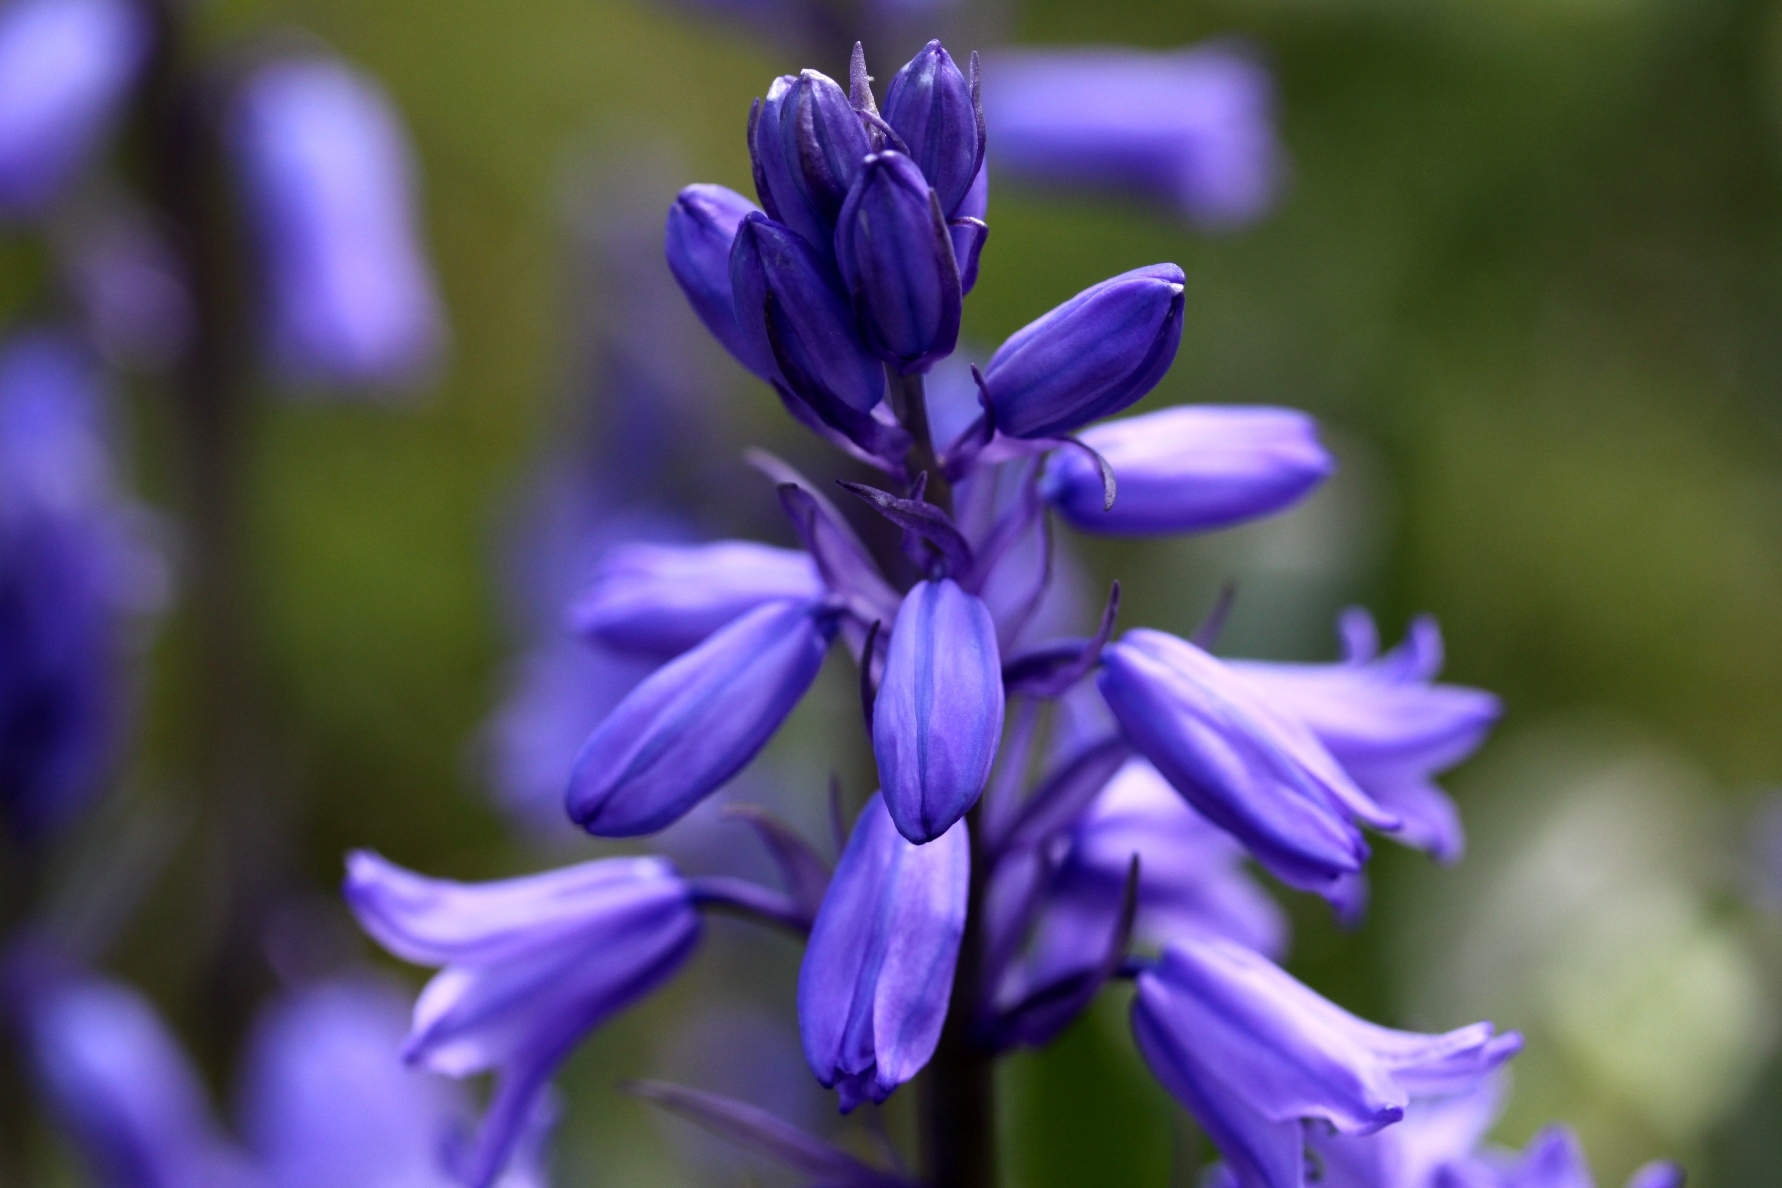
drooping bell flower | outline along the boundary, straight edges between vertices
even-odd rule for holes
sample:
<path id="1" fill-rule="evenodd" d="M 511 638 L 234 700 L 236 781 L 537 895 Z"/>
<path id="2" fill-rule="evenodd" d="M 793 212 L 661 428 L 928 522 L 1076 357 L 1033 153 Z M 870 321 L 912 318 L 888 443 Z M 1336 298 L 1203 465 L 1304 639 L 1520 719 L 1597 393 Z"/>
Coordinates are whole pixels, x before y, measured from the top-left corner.
<path id="1" fill-rule="evenodd" d="M 495 1072 L 496 1089 L 473 1145 L 458 1170 L 467 1188 L 489 1188 L 532 1125 L 540 1096 L 558 1064 L 589 1031 L 666 982 L 693 950 L 702 929 L 691 891 L 669 863 L 659 858 L 615 858 L 589 862 L 542 874 L 475 885 L 420 876 L 361 850 L 349 856 L 345 895 L 361 925 L 381 946 L 408 962 L 441 968 L 418 999 L 404 1056 L 422 1067 L 454 1078 Z"/>
<path id="2" fill-rule="evenodd" d="M 994 53 L 989 66 L 994 83 L 984 97 L 985 116 L 995 147 L 996 166 L 1011 176 L 1038 184 L 1133 193 L 1170 204 L 1200 226 L 1213 230 L 1235 228 L 1255 221 L 1272 209 L 1285 176 L 1285 157 L 1276 128 L 1274 85 L 1268 69 L 1240 46 L 1217 43 L 1162 53 L 1126 49 L 1008 50 Z"/>
<path id="3" fill-rule="evenodd" d="M 751 213 L 742 220 L 731 255 L 730 272 L 739 330 L 750 358 L 773 361 L 776 377 L 821 417 L 868 413 L 883 397 L 884 379 L 881 366 L 860 341 L 851 307 L 833 268 L 799 236 L 761 214 Z"/>
<path id="4" fill-rule="evenodd" d="M 1436 1036 L 1392 1030 L 1359 1019 L 1326 1000 L 1253 951 L 1221 939 L 1203 938 L 1169 944 L 1156 967 L 1139 974 L 1132 1018 L 1134 1038 L 1151 1071 L 1204 1128 L 1242 1188 L 1304 1188 L 1307 1128 L 1322 1125 L 1342 1135 L 1368 1135 L 1402 1120 L 1413 1096 L 1453 1094 L 1470 1090 L 1515 1054 L 1522 1042 L 1514 1032 L 1498 1036 L 1486 1022 Z"/>
<path id="5" fill-rule="evenodd" d="M 926 1065 L 934 1053 L 947 1015 L 955 965 L 966 919 L 970 850 L 966 824 L 961 820 L 928 845 L 913 845 L 898 833 L 880 795 L 875 795 L 863 808 L 817 916 L 799 973 L 798 1010 L 806 1060 L 822 1084 L 838 1089 L 844 1113 L 866 1101 L 881 1102 Z"/>
<path id="6" fill-rule="evenodd" d="M 798 75 L 777 78 L 751 118 L 750 147 L 759 199 L 767 214 L 799 236 L 821 259 L 831 258 L 837 215 L 871 148 L 864 125 L 841 86 L 818 71 L 806 69 Z"/>
<path id="7" fill-rule="evenodd" d="M 1157 947 L 1178 938 L 1213 934 L 1278 959 L 1285 949 L 1287 925 L 1282 911 L 1243 867 L 1244 851 L 1234 840 L 1191 808 L 1145 760 L 1134 758 L 1121 767 L 1071 831 L 1068 848 L 1049 889 L 1023 976 L 1028 986 L 1039 986 L 1096 963 L 1115 923 L 1132 857 L 1140 860 L 1135 938 Z"/>
<path id="8" fill-rule="evenodd" d="M 648 677 L 618 704 L 585 743 L 571 776 L 567 801 L 569 816 L 590 833 L 606 837 L 638 836 L 665 828 L 742 769 L 762 748 L 813 683 L 836 628 L 834 616 L 820 607 L 784 602 L 765 604 L 735 620 Z"/>
<path id="9" fill-rule="evenodd" d="M 938 40 L 931 41 L 895 75 L 886 91 L 881 116 L 903 141 L 909 154 L 935 192 L 944 219 L 974 212 L 961 209 L 985 158 L 984 130 L 973 78 L 968 80 Z"/>
<path id="10" fill-rule="evenodd" d="M 919 845 L 941 836 L 972 807 L 983 790 L 996 756 L 1002 730 L 1005 702 L 995 624 L 985 603 L 948 578 L 920 582 L 905 595 L 891 632 L 885 666 L 873 709 L 873 745 L 886 807 L 902 836 Z"/>
<path id="11" fill-rule="evenodd" d="M 807 604 L 820 600 L 827 590 L 809 553 L 739 540 L 690 545 L 639 543 L 619 545 L 608 552 L 598 565 L 590 588 L 571 610 L 571 621 L 578 633 L 619 649 L 672 656 L 698 645 L 718 629 L 767 602 L 792 601 Z"/>
<path id="12" fill-rule="evenodd" d="M 18 336 L 0 352 L 0 811 L 21 839 L 38 839 L 69 821 L 103 789 L 127 722 L 126 631 L 128 616 L 153 606 L 160 581 L 157 559 L 142 541 L 137 514 L 114 491 L 94 363 L 62 338 L 44 332 Z"/>
<path id="13" fill-rule="evenodd" d="M 129 0 L 15 0 L 0 10 L 0 218 L 13 219 L 36 216 L 63 194 L 95 153 L 147 58 L 154 37 L 147 10 Z"/>
<path id="14" fill-rule="evenodd" d="M 1348 1136 L 1316 1126 L 1307 1129 L 1308 1146 L 1322 1173 L 1322 1183 L 1330 1188 L 1433 1188 L 1475 1164 L 1475 1153 L 1501 1114 L 1506 1078 L 1503 1074 L 1481 1079 L 1473 1089 L 1454 1095 L 1411 1098 L 1402 1121 L 1365 1136 Z M 1227 1173 L 1228 1184 L 1236 1179 Z"/>
<path id="15" fill-rule="evenodd" d="M 1059 449 L 1049 456 L 1041 487 L 1047 499 L 1073 526 L 1088 532 L 1125 535 L 1212 531 L 1277 513 L 1300 501 L 1334 471 L 1336 462 L 1318 441 L 1314 419 L 1294 410 L 1259 407 L 1184 406 L 1092 426 L 1080 438 L 1112 467 L 1118 481 L 1118 498 L 1106 507 L 1100 466 L 1081 449 Z"/>
<path id="16" fill-rule="evenodd" d="M 460 1183 L 451 1163 L 471 1117 L 468 1102 L 456 1083 L 407 1066 L 401 1056 L 408 1028 L 406 1000 L 391 988 L 369 979 L 345 977 L 302 987 L 277 1001 L 256 1024 L 243 1070 L 242 1114 L 244 1138 L 272 1188 L 335 1188 L 342 1185 L 402 1185 L 406 1188 L 452 1188 Z M 500 1188 L 543 1188 L 548 1182 L 542 1166 L 549 1125 L 534 1125 L 500 1183 Z"/>
<path id="17" fill-rule="evenodd" d="M 1000 432 L 1019 439 L 1062 436 L 1131 405 L 1155 387 L 1174 361 L 1183 329 L 1185 277 L 1178 265 L 1161 264 L 1133 270 L 1090 287 L 1009 337 L 995 353 L 983 374 Z"/>
<path id="18" fill-rule="evenodd" d="M 229 134 L 247 217 L 257 245 L 271 362 L 283 379 L 298 386 L 403 387 L 425 380 L 437 362 L 444 338 L 442 310 L 418 227 L 413 156 L 394 106 L 376 83 L 338 61 L 316 57 L 275 61 L 251 77 L 237 97 Z"/>
<path id="19" fill-rule="evenodd" d="M 740 328 L 732 292 L 729 257 L 743 218 L 760 209 L 741 194 L 720 185 L 698 184 L 683 188 L 670 210 L 665 231 L 665 252 L 670 270 L 705 327 L 744 366 L 759 377 L 771 381 L 776 370 L 771 358 L 761 358 Z"/>
<path id="20" fill-rule="evenodd" d="M 1275 708 L 1303 722 L 1370 798 L 1404 821 L 1397 839 L 1427 851 L 1443 862 L 1457 861 L 1464 850 L 1464 834 L 1455 807 L 1432 777 L 1464 760 L 1481 744 L 1501 714 L 1501 702 L 1483 690 L 1433 683 L 1443 663 L 1439 626 L 1428 616 L 1415 620 L 1402 646 L 1377 657 L 1372 620 L 1362 611 L 1349 612 L 1347 638 L 1359 644 L 1341 663 L 1320 665 L 1231 660 L 1228 665 Z"/>
<path id="21" fill-rule="evenodd" d="M 906 374 L 925 372 L 933 362 L 954 352 L 962 313 L 961 281 L 950 232 L 934 192 L 913 159 L 891 150 L 869 156 L 840 213 L 836 239 L 837 260 L 866 344 L 878 357 Z"/>
<path id="22" fill-rule="evenodd" d="M 1291 886 L 1322 894 L 1343 912 L 1353 910 L 1354 881 L 1370 853 L 1355 822 L 1386 830 L 1399 828 L 1400 820 L 1370 800 L 1303 724 L 1273 707 L 1241 676 L 1191 643 L 1155 630 L 1137 629 L 1104 650 L 1099 689 L 1127 738 L 1200 813 L 1241 841 L 1265 868 Z"/>
<path id="23" fill-rule="evenodd" d="M 96 977 L 59 970 L 28 971 L 19 981 L 22 1036 L 37 1090 L 99 1183 L 109 1188 L 278 1188 L 263 1181 L 216 1123 L 203 1084 L 154 1008 L 134 990 Z"/>

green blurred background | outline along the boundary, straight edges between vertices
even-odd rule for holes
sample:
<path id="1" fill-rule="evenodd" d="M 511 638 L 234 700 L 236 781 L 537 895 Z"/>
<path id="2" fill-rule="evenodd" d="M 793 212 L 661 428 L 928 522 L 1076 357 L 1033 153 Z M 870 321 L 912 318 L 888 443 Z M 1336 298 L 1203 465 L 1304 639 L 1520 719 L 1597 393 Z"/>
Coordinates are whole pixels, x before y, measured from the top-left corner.
<path id="1" fill-rule="evenodd" d="M 1279 212 L 1252 229 L 1212 239 L 1153 207 L 1039 195 L 995 184 L 983 281 L 967 305 L 967 336 L 988 345 L 1093 280 L 1158 259 L 1178 260 L 1190 275 L 1187 340 L 1173 372 L 1152 400 L 1295 404 L 1320 416 L 1344 469 L 1314 502 L 1283 520 L 1196 542 L 1086 546 L 1091 570 L 1126 583 L 1125 621 L 1185 631 L 1228 577 L 1241 588 L 1226 652 L 1327 659 L 1335 610 L 1360 601 L 1394 638 L 1413 612 L 1434 611 L 1447 632 L 1451 678 L 1501 693 L 1508 715 L 1487 751 L 1449 780 L 1472 831 L 1472 852 L 1454 871 L 1381 844 L 1371 922 L 1348 936 L 1296 900 L 1293 970 L 1348 1007 L 1385 1022 L 1433 1028 L 1487 1015 L 1530 1036 L 1500 1137 L 1517 1144 L 1552 1118 L 1580 1126 L 1605 1185 L 1656 1154 L 1682 1158 L 1702 1188 L 1782 1182 L 1782 1063 L 1770 1056 L 1782 983 L 1778 919 L 1752 890 L 1751 817 L 1782 764 L 1782 5 L 1764 0 L 1027 0 L 999 17 L 1011 42 L 1171 46 L 1236 32 L 1260 45 L 1277 70 L 1292 179 Z M 504 519 L 553 426 L 603 395 L 577 360 L 590 295 L 579 242 L 620 190 L 660 203 L 684 180 L 748 187 L 745 112 L 773 75 L 807 64 L 839 74 L 847 47 L 827 46 L 811 61 L 696 15 L 635 0 L 226 0 L 210 16 L 219 42 L 280 23 L 303 25 L 385 80 L 411 123 L 424 167 L 428 230 L 451 313 L 453 356 L 440 386 L 409 410 L 278 404 L 256 427 L 252 517 L 258 641 L 277 718 L 277 780 L 320 905 L 355 844 L 435 874 L 488 878 L 595 851 L 589 844 L 522 841 L 491 807 L 474 745 L 511 651 L 497 566 Z M 796 949 L 722 929 L 685 983 L 600 1035 L 569 1066 L 560 1185 L 740 1183 L 766 1174 L 695 1147 L 610 1088 L 621 1076 L 673 1070 L 717 1028 L 750 1033 L 797 1065 L 787 1018 Z M 1011 1185 L 1190 1183 L 1204 1147 L 1131 1055 L 1116 994 L 1051 1051 L 1011 1062 L 1005 1098 Z M 196 873 L 174 864 L 115 957 L 190 1029 Z M 158 646 L 138 796 L 180 803 L 186 631 L 176 621 Z M 720 365 L 711 381 L 736 451 L 749 440 L 800 449 L 766 392 Z M 165 503 L 173 486 L 166 419 L 147 391 L 134 400 L 143 487 Z M 757 958 L 760 1007 L 714 1022 L 699 993 Z M 738 463 L 718 477 L 758 503 L 733 518 L 771 524 L 770 496 Z M 778 755 L 827 729 L 812 711 Z"/>

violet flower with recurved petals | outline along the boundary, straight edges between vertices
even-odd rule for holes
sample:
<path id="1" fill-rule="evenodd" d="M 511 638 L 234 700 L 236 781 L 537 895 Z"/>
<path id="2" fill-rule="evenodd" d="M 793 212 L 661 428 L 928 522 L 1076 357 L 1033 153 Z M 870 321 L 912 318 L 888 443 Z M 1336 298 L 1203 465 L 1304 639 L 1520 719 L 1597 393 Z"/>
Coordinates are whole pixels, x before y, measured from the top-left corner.
<path id="1" fill-rule="evenodd" d="M 1314 420 L 1296 410 L 1256 407 L 1184 406 L 1093 426 L 1080 439 L 1111 466 L 1118 479 L 1118 498 L 1111 507 L 1105 504 L 1103 479 L 1098 464 L 1081 450 L 1062 450 L 1051 455 L 1040 486 L 1049 502 L 1077 529 L 1100 534 L 1144 534 L 1212 531 L 1282 511 L 1304 498 L 1335 470 L 1334 460 L 1318 441 Z"/>
<path id="2" fill-rule="evenodd" d="M 1426 850 L 1443 862 L 1457 861 L 1464 848 L 1464 835 L 1454 805 L 1431 778 L 1462 761 L 1477 749 L 1502 712 L 1498 698 L 1481 690 L 1432 683 L 1442 664 L 1442 638 L 1433 618 L 1415 620 L 1403 645 L 1377 658 L 1373 623 L 1363 610 L 1346 614 L 1344 635 L 1352 645 L 1343 663 L 1327 665 L 1232 661 L 1228 665 L 1275 708 L 1302 721 L 1356 782 L 1377 803 L 1403 820 L 1397 839 Z"/>
<path id="3" fill-rule="evenodd" d="M 1134 192 L 1169 203 L 1207 229 L 1235 228 L 1252 222 L 1269 212 L 1282 185 L 1285 157 L 1276 132 L 1274 85 L 1267 69 L 1241 47 L 1216 43 L 1165 53 L 1112 48 L 997 52 L 988 65 L 994 84 L 986 93 L 985 111 L 997 170 L 1038 183 Z"/>
<path id="4" fill-rule="evenodd" d="M 570 778 L 567 807 L 575 822 L 597 836 L 624 837 L 654 832 L 667 826 L 741 770 L 763 747 L 815 680 L 835 631 L 835 616 L 819 605 L 773 601 L 746 613 L 645 679 L 613 709 L 584 745 Z"/>
<path id="5" fill-rule="evenodd" d="M 826 589 L 808 553 L 745 541 L 722 541 L 691 545 L 639 542 L 616 545 L 600 559 L 591 586 L 570 611 L 577 633 L 624 650 L 673 656 L 697 645 L 719 629 L 764 603 L 790 601 L 809 604 L 823 598 Z"/>
<path id="6" fill-rule="evenodd" d="M 230 135 L 248 218 L 259 250 L 272 363 L 288 382 L 339 387 L 411 385 L 424 379 L 436 364 L 444 339 L 442 310 L 416 224 L 414 168 L 405 134 L 390 101 L 375 83 L 341 63 L 320 57 L 274 62 L 249 79 L 237 100 Z"/>
<path id="7" fill-rule="evenodd" d="M 995 624 L 984 602 L 948 578 L 917 583 L 905 596 L 892 629 L 884 674 L 873 708 L 873 744 L 887 809 L 904 837 L 919 845 L 944 835 L 979 798 L 994 762 L 1002 729 L 1005 702 Z"/>
<path id="8" fill-rule="evenodd" d="M 1151 1070 L 1206 1130 L 1242 1188 L 1303 1188 L 1308 1127 L 1324 1125 L 1343 1135 L 1367 1135 L 1400 1121 L 1413 1096 L 1464 1093 L 1515 1054 L 1522 1042 L 1514 1032 L 1498 1036 L 1487 1022 L 1435 1036 L 1392 1030 L 1356 1018 L 1321 997 L 1254 952 L 1227 941 L 1205 938 L 1168 945 L 1158 966 L 1139 975 L 1132 1017 L 1134 1037 Z"/>
<path id="9" fill-rule="evenodd" d="M 153 37 L 148 10 L 128 0 L 14 0 L 0 10 L 0 217 L 17 218 L 36 215 L 64 192 L 97 149 L 149 54 Z"/>
<path id="10" fill-rule="evenodd" d="M 1191 643 L 1155 630 L 1137 629 L 1106 649 L 1099 688 L 1127 738 L 1198 811 L 1241 840 L 1264 867 L 1289 885 L 1324 895 L 1344 914 L 1354 913 L 1357 877 L 1369 853 L 1356 822 L 1387 830 L 1399 828 L 1399 819 L 1370 800 L 1301 721 L 1277 710 L 1239 674 Z"/>
<path id="11" fill-rule="evenodd" d="M 441 967 L 417 1001 L 405 1056 L 429 1069 L 455 1078 L 495 1071 L 497 1090 L 461 1173 L 471 1188 L 488 1188 L 521 1140 L 551 1073 L 585 1034 L 668 979 L 690 955 L 702 931 L 692 891 L 663 858 L 618 858 L 594 861 L 543 874 L 475 885 L 419 876 L 362 850 L 349 856 L 345 894 L 362 927 L 390 952 L 410 962 Z"/>
<path id="12" fill-rule="evenodd" d="M 913 845 L 897 833 L 882 797 L 875 795 L 863 808 L 816 919 L 799 974 L 798 1007 L 806 1059 L 823 1085 L 838 1088 L 844 1113 L 867 1100 L 881 1102 L 926 1065 L 934 1053 L 947 1012 L 958 949 L 965 926 L 970 857 L 966 823 L 960 821 L 928 845 Z"/>

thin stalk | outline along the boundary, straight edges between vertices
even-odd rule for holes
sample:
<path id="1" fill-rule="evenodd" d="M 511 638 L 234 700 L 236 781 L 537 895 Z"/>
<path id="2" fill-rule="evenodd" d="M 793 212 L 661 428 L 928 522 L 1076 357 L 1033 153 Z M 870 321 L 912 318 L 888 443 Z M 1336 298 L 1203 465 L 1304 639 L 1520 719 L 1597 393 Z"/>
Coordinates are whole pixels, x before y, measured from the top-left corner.
<path id="1" fill-rule="evenodd" d="M 911 474 L 928 473 L 925 500 L 951 513 L 952 509 L 952 496 L 950 484 L 943 473 L 932 436 L 926 400 L 924 375 L 903 375 L 887 367 L 894 410 L 902 424 L 912 437 L 912 443 L 906 459 Z"/>
<path id="2" fill-rule="evenodd" d="M 995 1054 L 979 1043 L 974 1033 L 984 996 L 983 976 L 986 939 L 982 924 L 988 873 L 980 804 L 966 816 L 971 839 L 971 870 L 966 927 L 957 964 L 947 1021 L 924 1083 L 923 1118 L 924 1165 L 932 1188 L 993 1188 L 997 1184 L 995 1108 Z"/>
<path id="3" fill-rule="evenodd" d="M 247 389 L 247 324 L 219 158 L 219 89 L 193 61 L 188 28 L 191 7 L 176 0 L 145 0 L 158 28 L 157 50 L 144 91 L 145 134 L 150 155 L 150 193 L 169 227 L 193 297 L 194 333 L 174 375 L 172 396 L 183 450 L 186 612 L 192 639 L 192 769 L 200 795 L 209 937 L 204 972 L 205 1017 L 215 1029 L 207 1038 L 214 1058 L 231 1047 L 267 977 L 260 955 L 260 922 L 276 863 L 272 806 L 266 793 L 265 718 L 255 658 L 245 512 L 252 427 Z"/>

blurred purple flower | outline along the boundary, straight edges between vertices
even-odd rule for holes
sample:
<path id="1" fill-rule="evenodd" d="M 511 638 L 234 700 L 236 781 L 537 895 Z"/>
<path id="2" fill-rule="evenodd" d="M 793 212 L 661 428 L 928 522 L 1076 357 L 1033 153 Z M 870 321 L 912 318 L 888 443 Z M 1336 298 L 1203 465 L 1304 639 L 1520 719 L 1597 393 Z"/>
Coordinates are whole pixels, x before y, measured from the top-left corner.
<path id="1" fill-rule="evenodd" d="M 58 968 L 25 969 L 15 990 L 20 996 L 22 1033 L 37 1087 L 56 1119 L 67 1129 L 101 1188 L 262 1188 L 263 1181 L 216 1124 L 201 1081 L 148 1001 L 126 986 Z"/>
<path id="2" fill-rule="evenodd" d="M 403 387 L 426 380 L 437 362 L 444 340 L 443 314 L 417 224 L 415 168 L 407 138 L 391 101 L 373 81 L 340 62 L 322 57 L 275 61 L 251 77 L 237 96 L 229 133 L 248 217 L 258 245 L 272 362 L 284 379 L 297 385 Z"/>
<path id="3" fill-rule="evenodd" d="M 39 214 L 65 190 L 94 155 L 148 55 L 153 35 L 147 9 L 129 0 L 13 0 L 0 11 L 0 217 L 15 219 Z"/>
<path id="4" fill-rule="evenodd" d="M 1304 723 L 1365 793 L 1404 822 L 1397 839 L 1426 850 L 1443 862 L 1457 861 L 1464 849 L 1464 835 L 1456 809 L 1432 777 L 1466 759 L 1482 742 L 1501 714 L 1500 700 L 1482 690 L 1432 683 L 1443 662 L 1441 634 L 1433 618 L 1418 617 L 1400 647 L 1379 657 L 1372 618 L 1358 608 L 1345 613 L 1343 634 L 1350 648 L 1342 663 L 1322 665 L 1230 660 L 1229 666 L 1276 709 Z"/>
<path id="5" fill-rule="evenodd" d="M 1205 228 L 1226 229 L 1249 224 L 1270 211 L 1282 184 L 1285 158 L 1276 133 L 1274 84 L 1267 69 L 1240 45 L 1213 43 L 1165 53 L 1113 48 L 997 51 L 986 63 L 985 109 L 994 168 L 1034 182 L 1126 190 L 1168 202 Z"/>
<path id="6" fill-rule="evenodd" d="M 1135 1039 L 1151 1070 L 1206 1130 L 1242 1188 L 1303 1188 L 1306 1135 L 1320 1124 L 1342 1135 L 1368 1135 L 1402 1120 L 1412 1097 L 1460 1093 L 1471 1089 L 1517 1052 L 1521 1041 L 1514 1032 L 1498 1036 L 1486 1022 L 1436 1036 L 1384 1029 L 1342 1011 L 1253 951 L 1224 940 L 1205 938 L 1168 945 L 1158 966 L 1139 975 L 1132 1019 Z"/>
<path id="7" fill-rule="evenodd" d="M 847 1113 L 866 1101 L 881 1102 L 924 1067 L 934 1053 L 947 1013 L 958 950 L 965 924 L 970 851 L 966 825 L 961 821 L 928 845 L 913 845 L 897 832 L 881 796 L 875 795 L 863 808 L 815 922 L 799 976 L 798 1009 L 806 1059 L 822 1085 L 838 1088 L 842 1110 Z"/>
<path id="8" fill-rule="evenodd" d="M 153 370 L 167 367 L 179 357 L 190 339 L 195 316 L 191 297 L 177 257 L 146 213 L 120 203 L 77 223 L 61 244 L 62 270 L 81 307 L 86 333 L 100 353 L 113 365 Z"/>
<path id="9" fill-rule="evenodd" d="M 541 1095 L 557 1066 L 589 1031 L 660 986 L 689 957 L 702 931 L 691 891 L 668 862 L 658 858 L 618 858 L 588 862 L 546 873 L 476 885 L 423 877 L 361 850 L 349 856 L 345 894 L 362 927 L 381 945 L 404 960 L 441 968 L 418 999 L 404 1056 L 426 1068 L 455 1078 L 495 1071 L 496 1091 L 461 1173 L 470 1188 L 488 1188 L 526 1135 Z"/>
<path id="10" fill-rule="evenodd" d="M 1488 1149 L 1468 1159 L 1458 1160 L 1438 1169 L 1430 1182 L 1432 1188 L 1594 1188 L 1596 1183 L 1577 1135 L 1567 1126 L 1549 1126 L 1535 1136 L 1520 1155 Z M 1627 1183 L 1627 1188 L 1682 1188 L 1684 1175 L 1679 1165 L 1660 1161 L 1637 1168 Z"/>
<path id="11" fill-rule="evenodd" d="M 158 559 L 144 542 L 142 515 L 121 500 L 113 487 L 95 365 L 67 341 L 51 333 L 19 335 L 0 352 L 0 808 L 21 837 L 36 838 L 69 820 L 99 792 L 116 758 L 126 720 L 126 618 L 155 604 L 163 582 Z"/>

